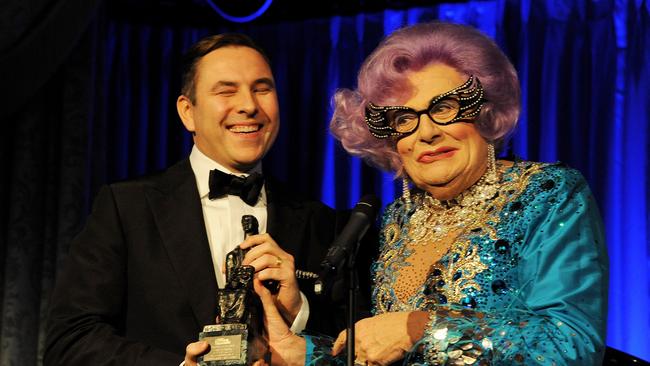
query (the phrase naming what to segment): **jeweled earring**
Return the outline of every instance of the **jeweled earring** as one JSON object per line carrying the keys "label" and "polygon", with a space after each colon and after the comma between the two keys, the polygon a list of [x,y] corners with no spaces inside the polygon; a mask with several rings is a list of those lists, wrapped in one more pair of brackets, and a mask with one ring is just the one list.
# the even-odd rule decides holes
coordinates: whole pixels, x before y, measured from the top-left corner
{"label": "jeweled earring", "polygon": [[494,184],[498,182],[498,178],[496,168],[496,162],[495,149],[493,143],[488,143],[488,157],[487,155],[488,161],[488,168],[486,180],[488,184]]}
{"label": "jeweled earring", "polygon": [[403,177],[402,180],[402,190],[403,188],[402,198],[406,205],[406,210],[410,210],[411,203],[411,199],[409,185],[407,177]]}

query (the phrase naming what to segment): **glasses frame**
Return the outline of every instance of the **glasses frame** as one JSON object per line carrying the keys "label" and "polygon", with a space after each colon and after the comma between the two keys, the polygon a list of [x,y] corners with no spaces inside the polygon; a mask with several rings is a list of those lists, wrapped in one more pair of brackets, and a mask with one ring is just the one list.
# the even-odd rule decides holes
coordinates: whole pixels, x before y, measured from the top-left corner
{"label": "glasses frame", "polygon": [[[484,91],[479,79],[471,75],[467,81],[461,85],[449,91],[434,97],[427,108],[422,110],[418,111],[406,106],[378,106],[371,102],[368,103],[365,109],[365,120],[371,134],[375,137],[381,139],[391,137],[403,137],[412,133],[418,129],[422,115],[427,114],[433,123],[442,126],[463,122],[473,123],[476,117],[480,112],[483,105],[487,100],[484,97]],[[455,117],[446,122],[440,122],[435,120],[430,113],[434,107],[444,100],[450,98],[452,95],[459,105],[459,109]],[[396,110],[404,110],[409,111],[417,116],[417,121],[413,128],[407,131],[401,132],[394,127],[387,116],[387,112]]]}

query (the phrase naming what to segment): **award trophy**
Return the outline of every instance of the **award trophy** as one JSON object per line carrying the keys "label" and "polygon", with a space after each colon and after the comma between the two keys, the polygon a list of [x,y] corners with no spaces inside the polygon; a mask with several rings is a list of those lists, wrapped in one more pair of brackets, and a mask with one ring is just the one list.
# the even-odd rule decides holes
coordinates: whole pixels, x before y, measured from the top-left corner
{"label": "award trophy", "polygon": [[[237,247],[226,255],[226,283],[225,288],[218,291],[217,298],[217,324],[204,326],[203,331],[199,335],[199,339],[207,341],[210,346],[209,352],[198,359],[198,364],[202,366],[212,366],[233,365],[238,366],[248,365],[259,359],[263,359],[268,356],[268,346],[265,339],[263,321],[263,312],[260,300],[253,290],[253,283],[254,267],[242,263],[246,251]],[[242,225],[246,236],[257,234],[258,230],[258,223],[255,217],[251,215],[244,215],[242,219]]]}

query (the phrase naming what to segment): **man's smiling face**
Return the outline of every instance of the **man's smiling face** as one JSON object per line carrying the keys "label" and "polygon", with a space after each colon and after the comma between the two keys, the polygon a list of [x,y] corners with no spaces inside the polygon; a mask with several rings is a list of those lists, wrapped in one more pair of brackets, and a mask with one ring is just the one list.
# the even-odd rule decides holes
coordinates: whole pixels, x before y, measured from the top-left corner
{"label": "man's smiling face", "polygon": [[252,48],[237,46],[227,46],[215,50],[202,57],[197,64],[195,80],[195,100],[193,104],[188,98],[181,96],[178,102],[179,113],[186,128],[194,134],[194,142],[199,150],[207,156],[234,172],[246,172],[261,160],[273,144],[279,129],[279,110],[275,84],[270,67],[262,55]]}

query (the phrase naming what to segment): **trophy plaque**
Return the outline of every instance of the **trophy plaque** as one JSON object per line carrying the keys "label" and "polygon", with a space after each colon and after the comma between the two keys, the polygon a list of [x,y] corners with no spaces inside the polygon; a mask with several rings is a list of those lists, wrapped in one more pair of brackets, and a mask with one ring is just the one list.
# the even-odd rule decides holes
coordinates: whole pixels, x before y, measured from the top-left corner
{"label": "trophy plaque", "polygon": [[[245,253],[241,248],[237,247],[226,255],[226,283],[224,288],[219,290],[217,296],[217,324],[203,326],[203,330],[199,335],[199,340],[207,341],[210,346],[209,352],[198,358],[198,365],[203,366],[222,366],[226,365],[241,366],[248,365],[256,360],[266,358],[268,354],[264,334],[261,302],[253,290],[254,267],[242,264]],[[257,220],[251,215],[242,216],[242,222],[246,236],[252,234],[253,229],[257,232]]]}

